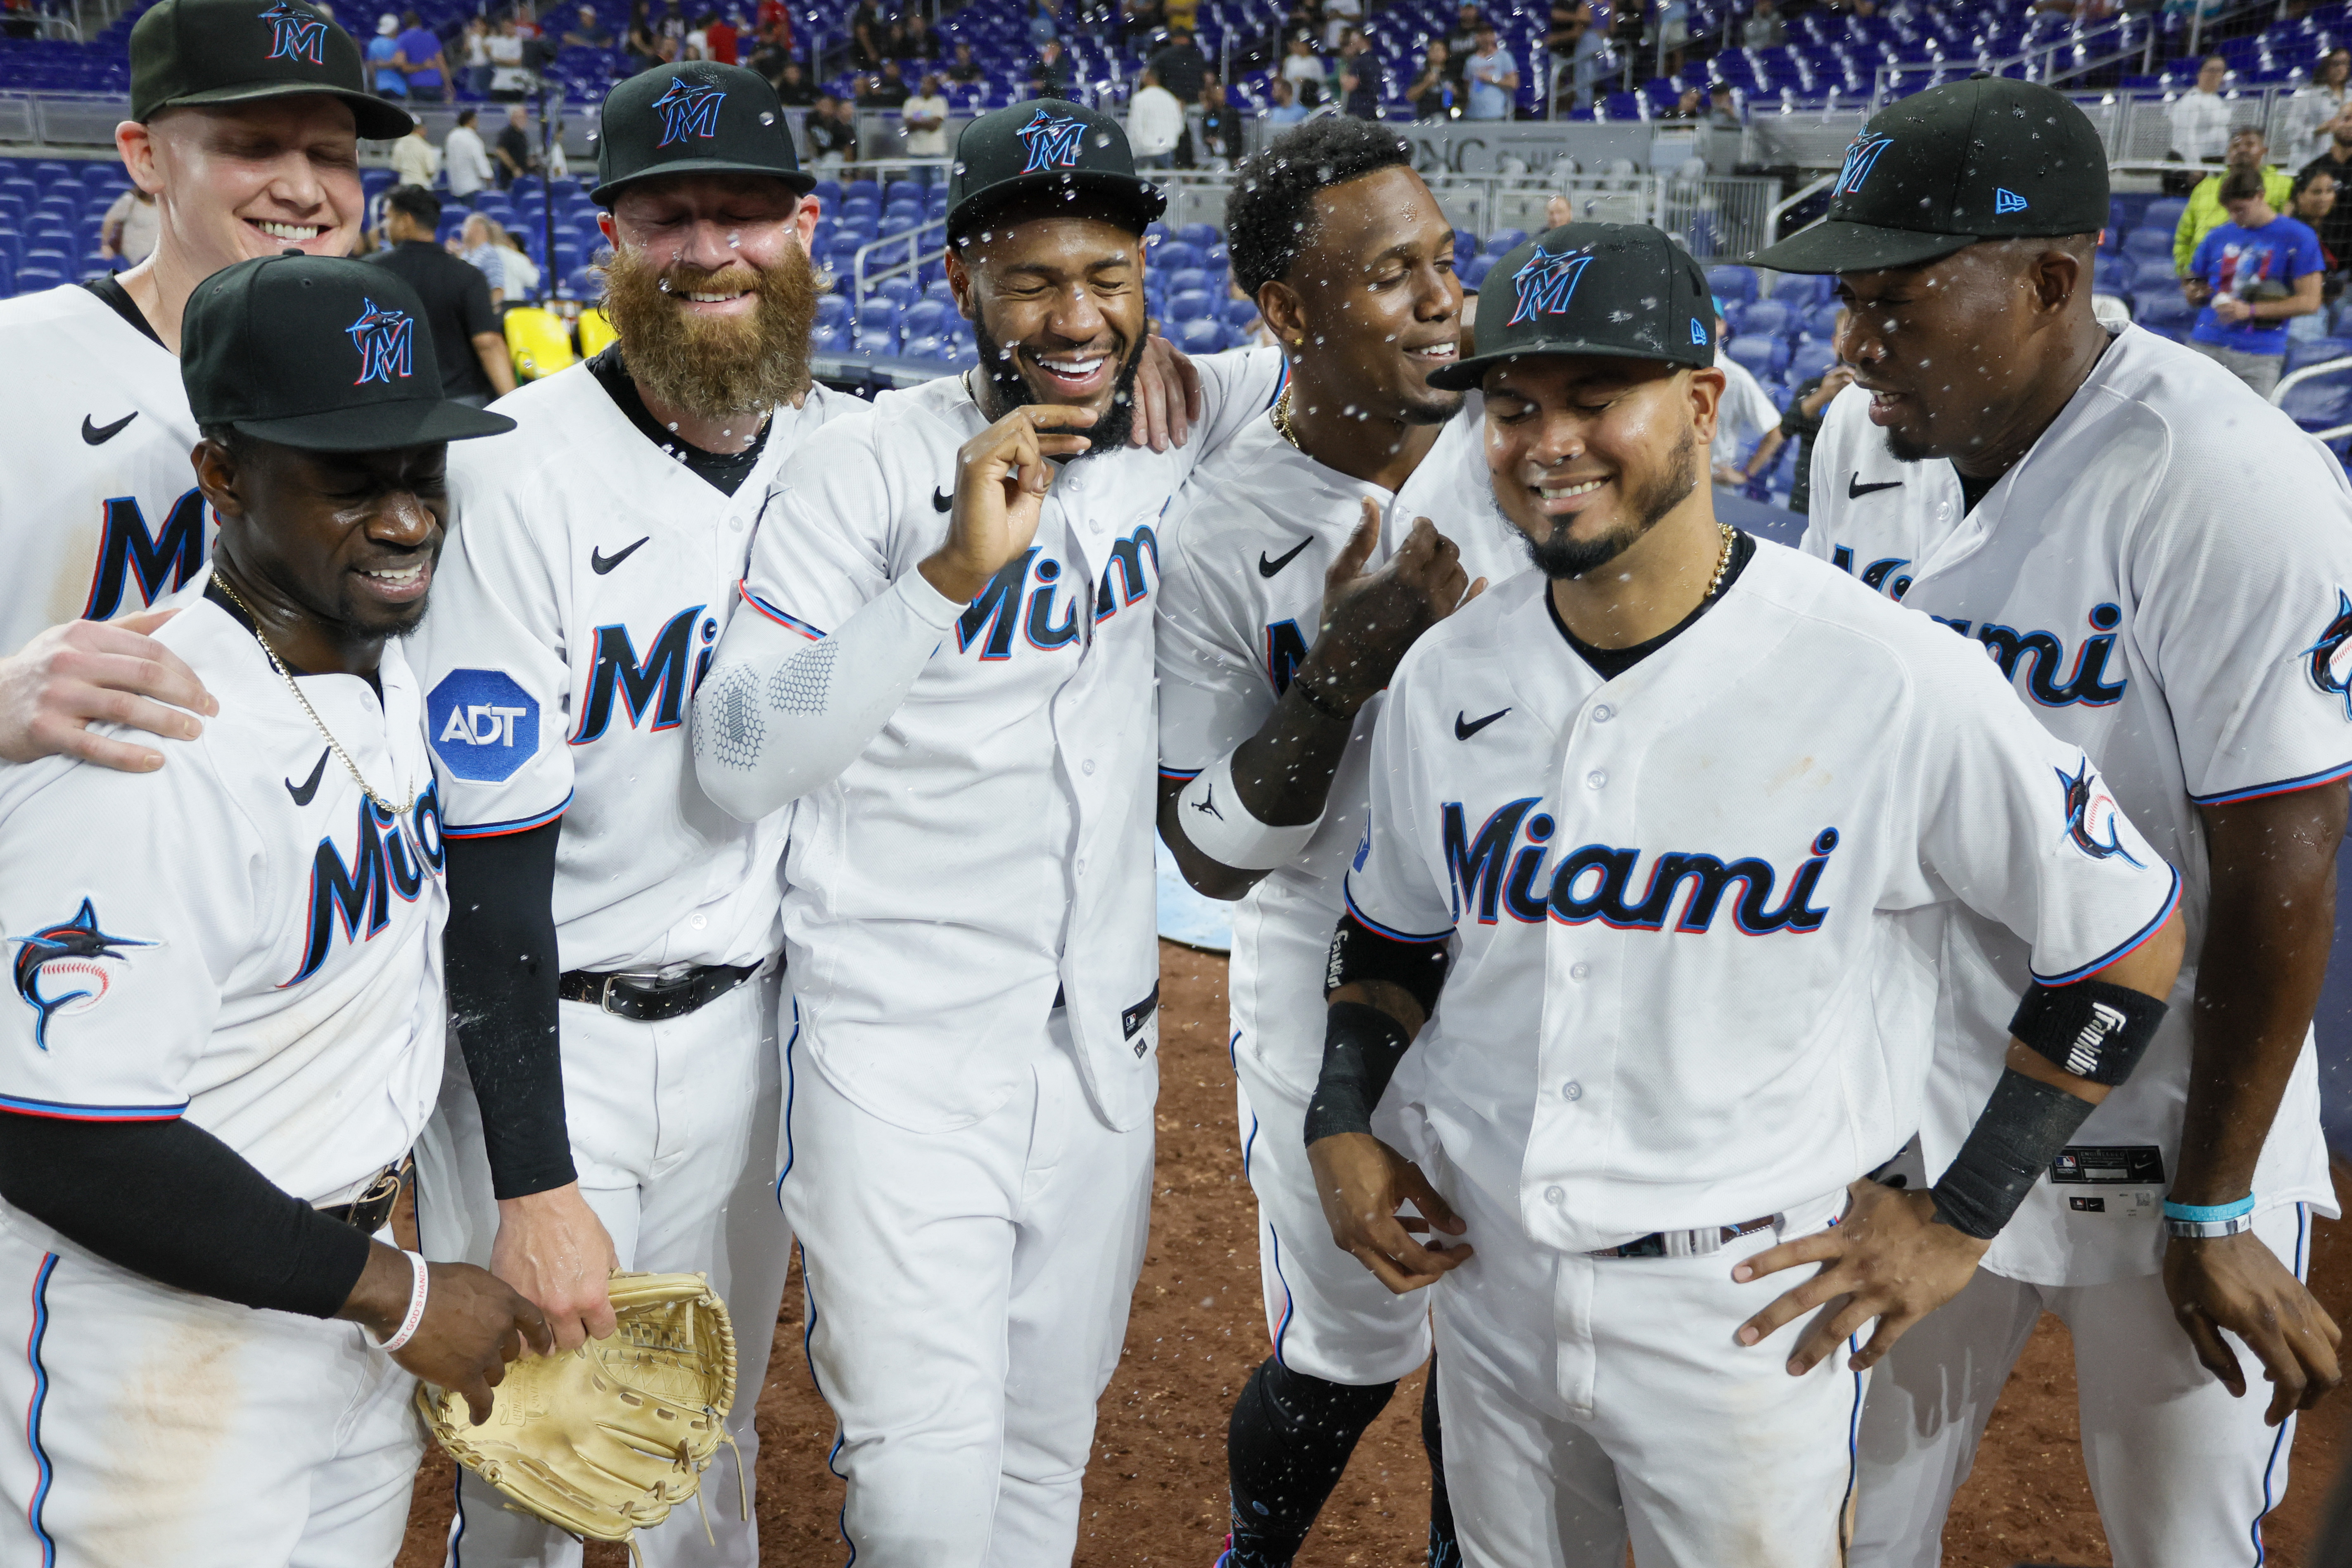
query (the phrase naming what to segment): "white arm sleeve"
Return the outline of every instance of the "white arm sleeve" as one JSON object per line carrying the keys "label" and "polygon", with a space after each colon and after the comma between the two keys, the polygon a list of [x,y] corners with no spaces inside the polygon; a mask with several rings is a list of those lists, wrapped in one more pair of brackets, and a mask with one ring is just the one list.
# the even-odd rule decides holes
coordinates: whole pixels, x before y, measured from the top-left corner
{"label": "white arm sleeve", "polygon": [[772,618],[749,593],[724,636],[716,665],[693,707],[693,736],[698,782],[710,799],[740,820],[754,821],[837,779],[889,721],[962,608],[940,595],[917,572],[909,572],[852,614],[837,631],[818,637]]}

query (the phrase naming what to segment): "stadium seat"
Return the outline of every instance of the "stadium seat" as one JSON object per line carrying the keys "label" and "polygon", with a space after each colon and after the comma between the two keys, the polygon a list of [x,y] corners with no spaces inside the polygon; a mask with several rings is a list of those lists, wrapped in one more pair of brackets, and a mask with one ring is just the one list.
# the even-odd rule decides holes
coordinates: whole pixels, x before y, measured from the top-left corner
{"label": "stadium seat", "polygon": [[874,293],[891,300],[901,307],[902,311],[919,298],[919,291],[912,278],[898,276],[886,279],[871,286]]}
{"label": "stadium seat", "polygon": [[837,293],[828,293],[820,296],[816,302],[814,321],[820,327],[846,325],[851,314],[851,304],[846,297]]}
{"label": "stadium seat", "polygon": [[1150,266],[1170,272],[1202,267],[1203,257],[1200,248],[1183,241],[1172,239],[1162,244],[1150,258]]}
{"label": "stadium seat", "polygon": [[15,281],[17,293],[28,293],[61,286],[66,280],[64,273],[51,265],[29,263],[16,269]]}
{"label": "stadium seat", "polygon": [[1257,319],[1258,310],[1255,300],[1246,299],[1229,299],[1224,305],[1224,318],[1229,324],[1245,328]]}
{"label": "stadium seat", "polygon": [[1808,313],[1803,323],[1803,331],[1808,337],[1822,342],[1829,342],[1835,333],[1838,318],[1843,308],[1834,299],[1823,303],[1815,305]]}
{"label": "stadium seat", "polygon": [[1167,275],[1166,282],[1167,291],[1171,293],[1210,289],[1213,279],[1205,268],[1192,268],[1176,270]]}
{"label": "stadium seat", "polygon": [[1180,321],[1177,334],[1177,345],[1188,353],[1200,354],[1218,352],[1225,346],[1225,330],[1223,324],[1207,315]]}
{"label": "stadium seat", "polygon": [[1203,250],[1221,240],[1222,237],[1214,226],[1206,223],[1187,224],[1176,231],[1176,237],[1184,243]]}
{"label": "stadium seat", "polygon": [[578,331],[581,355],[583,359],[593,357],[617,341],[617,334],[602,309],[593,306],[583,310],[579,319]]}
{"label": "stadium seat", "polygon": [[942,336],[954,314],[950,307],[940,300],[926,299],[916,301],[902,310],[900,327],[903,335],[910,342],[919,337]]}
{"label": "stadium seat", "polygon": [[1476,292],[1496,258],[1478,255],[1456,268],[1465,291]]}
{"label": "stadium seat", "polygon": [[2283,368],[2289,374],[2306,366],[2338,359],[2352,358],[2352,340],[2332,338],[2305,339],[2289,338]]}
{"label": "stadium seat", "polygon": [[2278,406],[2305,430],[2316,432],[2352,424],[2352,371],[2311,379],[2289,389]]}
{"label": "stadium seat", "polygon": [[2148,203],[2139,219],[2137,228],[2154,228],[2164,234],[2168,241],[2178,227],[2188,204],[2185,198],[2166,198]]}
{"label": "stadium seat", "polygon": [[1740,333],[1785,337],[1799,325],[1790,306],[1776,299],[1762,299],[1748,304],[1737,327]]}
{"label": "stadium seat", "polygon": [[1192,289],[1174,294],[1170,298],[1168,314],[1170,320],[1181,322],[1204,318],[1213,318],[1214,314],[1214,300],[1205,289]]}
{"label": "stadium seat", "polygon": [[2163,258],[2139,258],[2136,264],[2130,279],[2133,291],[2153,290],[2168,287],[2178,289],[2179,281],[2175,272],[2172,260],[2168,255]]}
{"label": "stadium seat", "polygon": [[1759,291],[1755,271],[1748,267],[1726,265],[1709,268],[1706,273],[1707,283],[1714,295],[1728,302],[1736,300],[1745,301],[1756,299]]}
{"label": "stadium seat", "polygon": [[555,374],[575,363],[569,324],[548,310],[526,306],[509,310],[504,315],[503,329],[518,381],[530,381]]}
{"label": "stadium seat", "polygon": [[2190,305],[2176,287],[2136,290],[2132,300],[2134,319],[2137,324],[2180,341],[2197,318],[2198,308]]}
{"label": "stadium seat", "polygon": [[1811,275],[1774,274],[1769,297],[1790,306],[1792,310],[1804,312],[1835,301],[1836,280],[1832,275]]}
{"label": "stadium seat", "polygon": [[901,357],[919,361],[944,362],[950,357],[951,350],[948,341],[935,335],[908,337],[899,351]]}
{"label": "stadium seat", "polygon": [[1790,363],[1790,352],[1786,341],[1778,337],[1747,334],[1732,338],[1725,346],[1730,356],[1759,378],[1778,375]]}
{"label": "stadium seat", "polygon": [[2125,239],[2120,251],[2125,257],[2136,258],[2156,257],[2169,260],[2174,253],[2174,237],[2172,228],[2144,226],[2131,231]]}
{"label": "stadium seat", "polygon": [[1494,231],[1486,237],[1482,248],[1485,254],[1500,257],[1527,240],[1526,231],[1513,228],[1505,228]]}
{"label": "stadium seat", "polygon": [[845,321],[831,325],[820,324],[814,329],[811,335],[811,346],[814,352],[831,353],[848,353],[854,351],[849,329]]}
{"label": "stadium seat", "polygon": [[897,353],[899,309],[896,301],[877,295],[868,299],[856,311],[856,339],[860,351],[865,353]]}
{"label": "stadium seat", "polygon": [[1800,345],[1793,351],[1788,368],[1788,374],[1791,383],[1801,383],[1824,374],[1837,363],[1835,350],[1830,342],[1822,340],[1812,340]]}

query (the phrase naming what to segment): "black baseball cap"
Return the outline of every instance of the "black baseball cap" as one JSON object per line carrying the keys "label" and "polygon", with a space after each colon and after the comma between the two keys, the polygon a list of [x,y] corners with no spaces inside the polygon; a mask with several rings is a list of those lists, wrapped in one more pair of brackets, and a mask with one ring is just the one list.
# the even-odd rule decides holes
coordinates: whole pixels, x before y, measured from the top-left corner
{"label": "black baseball cap", "polygon": [[1085,193],[1130,217],[1138,233],[1166,210],[1165,193],[1137,175],[1127,133],[1118,121],[1079,104],[1057,98],[1026,100],[974,119],[960,134],[949,178],[947,235],[951,241],[971,228],[982,215],[1009,202],[1039,192]]}
{"label": "black baseball cap", "polygon": [[1928,89],[1882,109],[1848,147],[1824,221],[1751,257],[1754,264],[1790,273],[1821,274],[1907,268],[1926,264],[1982,240],[2096,233],[2109,222],[2109,189],[2105,145],[2085,114],[2063,95],[2043,85],[1983,74]]}
{"label": "black baseball cap", "polygon": [[160,0],[134,24],[130,39],[132,120],[143,123],[166,107],[225,105],[320,92],[339,99],[352,107],[360,136],[384,141],[407,135],[415,122],[406,110],[368,92],[359,45],[341,26],[305,0]]}
{"label": "black baseball cap", "polygon": [[609,207],[621,188],[642,180],[675,174],[740,173],[778,178],[801,195],[812,189],[815,176],[801,170],[776,89],[755,70],[710,61],[692,61],[649,69],[619,83],[608,93],[602,113],[597,155],[598,184],[590,195],[594,203]]}
{"label": "black baseball cap", "polygon": [[182,323],[181,374],[198,426],[226,425],[262,440],[318,451],[373,451],[499,434],[515,428],[510,418],[444,399],[433,337],[421,300],[408,282],[386,268],[351,258],[315,257],[292,251],[236,263],[198,283],[187,302]]}
{"label": "black baseball cap", "polygon": [[1452,391],[1476,388],[1489,367],[1527,355],[1584,355],[1653,360],[1703,369],[1716,363],[1715,314],[1705,276],[1697,262],[1661,230],[1649,225],[1584,222],[1556,227],[1509,251],[1489,270],[1478,294],[1475,338],[1477,354],[1429,373],[1429,384]]}

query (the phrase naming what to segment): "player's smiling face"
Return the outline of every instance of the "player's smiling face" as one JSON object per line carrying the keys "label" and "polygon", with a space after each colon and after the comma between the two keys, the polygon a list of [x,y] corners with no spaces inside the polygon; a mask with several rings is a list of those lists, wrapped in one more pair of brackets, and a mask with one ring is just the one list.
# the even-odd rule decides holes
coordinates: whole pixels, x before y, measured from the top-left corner
{"label": "player's smiling face", "polygon": [[1441,422],[1460,407],[1464,395],[1430,388],[1427,374],[1458,358],[1463,294],[1454,269],[1454,230],[1417,174],[1393,165],[1320,192],[1314,197],[1313,239],[1291,267],[1288,279],[1266,285],[1267,323],[1285,340],[1305,336],[1311,345],[1300,356],[1318,382],[1346,389],[1346,399],[1381,416],[1416,424]]}
{"label": "player's smiling face", "polygon": [[[1109,410],[1147,333],[1140,237],[1114,221],[1077,216],[1034,216],[1007,214],[968,236],[961,249],[950,247],[946,265],[961,312],[973,322],[983,345],[992,342],[1003,358],[986,367],[999,381],[1016,374],[1032,402]],[[1099,425],[1091,434],[1097,450],[1119,447]]]}
{"label": "player's smiling face", "polygon": [[1972,453],[2000,448],[2012,434],[2006,423],[2031,397],[2029,385],[2042,363],[2028,340],[2049,321],[2051,312],[2035,307],[2033,278],[2019,265],[2022,257],[2062,241],[1977,244],[1922,267],[1838,276],[1838,299],[1849,308],[1833,342],[1841,361],[1854,367],[1854,384],[1869,394],[1871,422],[1885,431],[1890,453],[1901,462],[1948,457],[1965,463]]}
{"label": "player's smiling face", "polygon": [[134,181],[157,195],[161,231],[154,265],[184,273],[190,284],[236,262],[296,248],[319,256],[346,256],[355,242],[364,212],[353,116],[349,106],[330,96],[306,95],[241,105],[173,108],[159,113],[144,127],[129,122],[118,129],[117,142]]}
{"label": "player's smiling face", "polygon": [[608,242],[627,250],[671,281],[667,303],[681,316],[705,320],[748,318],[755,312],[760,277],[784,264],[790,250],[805,256],[818,214],[817,205],[777,179],[746,174],[694,174],[644,181],[622,189],[598,223]]}

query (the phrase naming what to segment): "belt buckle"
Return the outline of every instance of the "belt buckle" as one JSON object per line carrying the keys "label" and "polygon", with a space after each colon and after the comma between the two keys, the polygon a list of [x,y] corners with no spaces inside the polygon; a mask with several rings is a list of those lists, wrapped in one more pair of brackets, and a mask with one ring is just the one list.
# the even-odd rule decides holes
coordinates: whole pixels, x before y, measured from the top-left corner
{"label": "belt buckle", "polygon": [[345,1206],[354,1209],[396,1195],[400,1188],[402,1162],[395,1162],[382,1170],[366,1188]]}
{"label": "belt buckle", "polygon": [[626,1016],[612,1005],[616,985],[622,977],[617,973],[607,973],[599,991],[598,1003],[600,1010],[612,1016],[625,1017]]}

